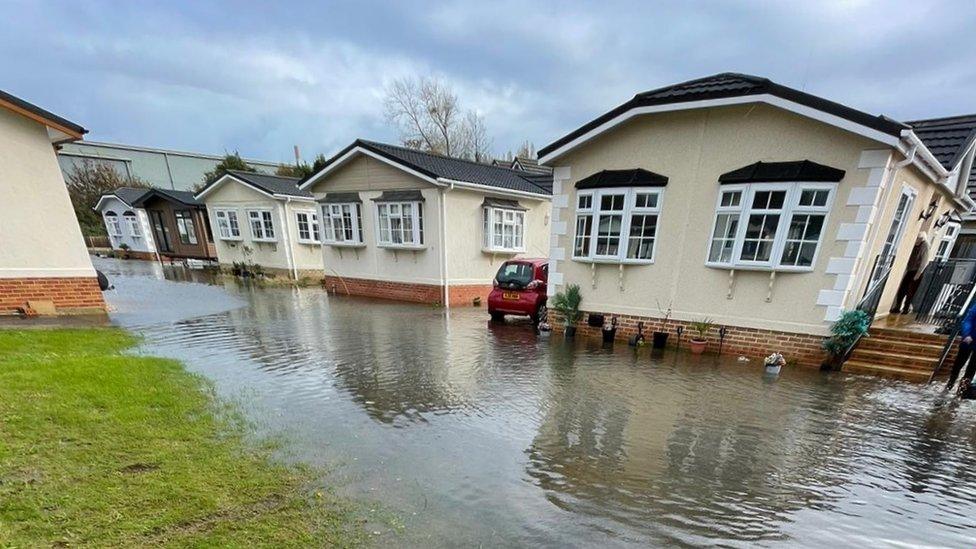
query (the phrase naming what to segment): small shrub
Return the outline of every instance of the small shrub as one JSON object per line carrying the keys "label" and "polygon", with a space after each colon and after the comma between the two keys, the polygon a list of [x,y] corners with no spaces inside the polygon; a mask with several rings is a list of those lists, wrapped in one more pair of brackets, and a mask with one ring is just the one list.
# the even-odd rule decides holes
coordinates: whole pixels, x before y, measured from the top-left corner
{"label": "small shrub", "polygon": [[552,297],[551,308],[559,312],[563,316],[565,327],[574,326],[580,319],[582,315],[579,309],[582,299],[582,297],[579,285],[574,284],[567,286],[564,290],[557,293]]}
{"label": "small shrub", "polygon": [[689,329],[697,335],[691,339],[698,341],[707,341],[707,336],[713,325],[712,319],[706,317],[692,322],[689,325]]}
{"label": "small shrub", "polygon": [[859,338],[867,333],[871,323],[871,317],[863,311],[857,310],[845,311],[841,316],[831,327],[831,336],[825,339],[822,344],[823,349],[834,357],[839,357]]}

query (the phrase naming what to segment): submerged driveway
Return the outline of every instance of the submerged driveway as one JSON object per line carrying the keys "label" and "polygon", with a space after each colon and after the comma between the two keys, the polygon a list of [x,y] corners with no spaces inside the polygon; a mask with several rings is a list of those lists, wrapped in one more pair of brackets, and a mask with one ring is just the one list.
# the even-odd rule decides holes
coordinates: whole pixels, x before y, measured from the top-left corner
{"label": "submerged driveway", "polygon": [[910,383],[790,368],[777,378],[764,377],[761,364],[670,352],[656,359],[620,344],[608,351],[595,342],[538,339],[525,324],[490,325],[485,310],[434,308],[328,295],[320,289],[258,289],[227,282],[212,284],[206,274],[133,261],[97,260],[117,288],[107,294],[114,322],[145,336],[143,352],[177,358],[213,381],[220,395],[237,402],[262,433],[284,438],[283,457],[326,467],[338,491],[398,517],[402,532],[382,532],[383,544],[410,546],[502,545],[601,546],[687,543],[745,545],[752,543],[813,546],[892,543],[970,546],[976,541],[976,479],[973,475],[975,404],[944,399],[935,388]]}

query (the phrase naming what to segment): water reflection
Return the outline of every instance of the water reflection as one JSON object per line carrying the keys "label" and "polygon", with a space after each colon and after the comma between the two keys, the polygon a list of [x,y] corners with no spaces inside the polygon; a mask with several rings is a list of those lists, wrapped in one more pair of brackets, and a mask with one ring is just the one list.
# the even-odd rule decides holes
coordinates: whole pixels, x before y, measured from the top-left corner
{"label": "water reflection", "polygon": [[609,349],[592,340],[539,339],[524,323],[490,324],[482,310],[460,309],[449,316],[427,307],[328,296],[318,289],[255,288],[185,270],[162,269],[144,262],[105,262],[118,286],[109,296],[114,320],[146,335],[145,351],[179,358],[214,381],[220,394],[238,400],[263,431],[288,433],[289,457],[334,468],[344,493],[382,501],[402,515],[406,529],[388,543],[409,546],[510,545],[781,544],[785,545],[890,544],[972,545],[976,494],[971,471],[976,445],[973,403],[945,399],[937,390],[913,384],[787,368],[778,378],[765,377],[759,364],[739,364],[733,359],[669,353],[656,357],[621,346]]}

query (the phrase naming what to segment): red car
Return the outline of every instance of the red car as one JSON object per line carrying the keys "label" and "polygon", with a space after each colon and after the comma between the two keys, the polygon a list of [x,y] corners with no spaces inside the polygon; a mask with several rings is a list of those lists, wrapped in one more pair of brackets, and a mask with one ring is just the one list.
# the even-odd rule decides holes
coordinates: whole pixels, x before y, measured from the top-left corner
{"label": "red car", "polygon": [[539,258],[535,259],[515,259],[503,262],[493,281],[493,289],[488,297],[488,311],[493,321],[503,321],[505,314],[511,314],[529,316],[534,322],[538,322],[546,304],[547,300],[548,259]]}

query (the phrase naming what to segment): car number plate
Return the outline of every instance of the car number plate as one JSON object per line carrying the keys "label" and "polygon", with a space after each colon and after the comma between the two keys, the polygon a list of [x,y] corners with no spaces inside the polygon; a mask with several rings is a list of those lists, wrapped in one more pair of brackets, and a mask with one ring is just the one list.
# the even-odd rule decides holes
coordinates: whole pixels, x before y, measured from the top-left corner
{"label": "car number plate", "polygon": [[517,292],[504,292],[503,294],[503,298],[505,299],[512,300],[518,300],[520,296]]}

